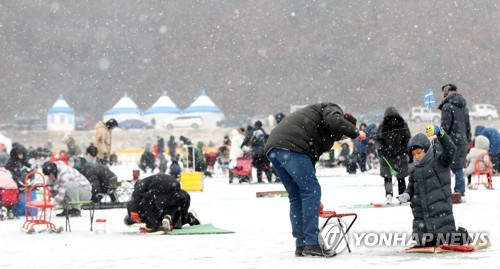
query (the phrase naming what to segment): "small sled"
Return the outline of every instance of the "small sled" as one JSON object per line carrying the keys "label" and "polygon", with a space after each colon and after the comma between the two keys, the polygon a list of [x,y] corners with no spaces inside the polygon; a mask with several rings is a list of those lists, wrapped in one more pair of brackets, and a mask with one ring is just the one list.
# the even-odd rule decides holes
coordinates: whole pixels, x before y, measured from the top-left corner
{"label": "small sled", "polygon": [[413,247],[405,249],[405,252],[412,253],[435,253],[458,252],[475,252],[473,251],[489,248],[491,244],[488,236],[483,236],[484,240],[481,241],[481,243],[477,242],[473,246],[472,244],[462,245],[453,245],[445,244],[437,246],[425,247]]}

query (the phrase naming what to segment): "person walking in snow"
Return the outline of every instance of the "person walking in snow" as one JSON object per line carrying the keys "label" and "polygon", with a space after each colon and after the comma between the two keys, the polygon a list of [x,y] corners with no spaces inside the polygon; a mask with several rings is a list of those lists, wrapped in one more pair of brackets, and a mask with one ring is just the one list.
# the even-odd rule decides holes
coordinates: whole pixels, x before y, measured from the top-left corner
{"label": "person walking in snow", "polygon": [[321,187],[316,176],[315,165],[318,161],[320,156],[331,149],[335,142],[346,137],[364,139],[365,133],[356,129],[356,120],[351,114],[345,114],[337,104],[331,103],[319,103],[307,106],[290,114],[274,128],[269,137],[265,146],[265,152],[275,169],[288,193],[290,205],[290,219],[293,237],[295,238],[295,256],[331,256],[335,253],[329,253],[320,246],[318,237],[319,231],[319,210],[321,198]]}
{"label": "person walking in snow", "polygon": [[453,142],[457,147],[457,153],[451,167],[452,172],[455,176],[455,181],[454,192],[459,193],[463,196],[465,195],[465,183],[463,170],[466,166],[466,157],[468,149],[468,143],[471,142],[471,129],[469,115],[465,98],[461,95],[457,93],[457,87],[452,84],[448,84],[442,87],[444,99],[438,107],[441,111],[441,125],[443,129],[451,138]]}
{"label": "person walking in snow", "polygon": [[398,184],[398,194],[402,194],[406,187],[405,177],[408,177],[408,155],[406,147],[411,137],[411,134],[407,124],[403,118],[394,107],[388,107],[385,111],[383,120],[377,130],[375,138],[375,145],[379,159],[380,169],[380,174],[384,181],[386,201],[388,204],[392,203],[393,191],[392,176],[396,177]]}

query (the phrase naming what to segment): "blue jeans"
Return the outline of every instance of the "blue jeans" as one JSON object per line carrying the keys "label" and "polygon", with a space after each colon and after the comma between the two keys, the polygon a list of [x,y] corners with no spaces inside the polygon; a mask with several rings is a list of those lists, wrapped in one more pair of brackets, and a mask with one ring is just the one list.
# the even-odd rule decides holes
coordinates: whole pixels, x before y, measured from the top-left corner
{"label": "blue jeans", "polygon": [[455,176],[455,183],[454,192],[461,193],[463,197],[464,195],[465,197],[465,184],[464,173],[462,168],[458,168],[460,169],[451,169],[453,173]]}
{"label": "blue jeans", "polygon": [[315,174],[315,169],[310,158],[306,155],[283,149],[273,148],[267,155],[285,188],[288,193],[290,204],[290,220],[292,228],[292,234],[296,241],[296,246],[313,245],[318,245],[319,223],[319,207],[321,199],[321,188]]}

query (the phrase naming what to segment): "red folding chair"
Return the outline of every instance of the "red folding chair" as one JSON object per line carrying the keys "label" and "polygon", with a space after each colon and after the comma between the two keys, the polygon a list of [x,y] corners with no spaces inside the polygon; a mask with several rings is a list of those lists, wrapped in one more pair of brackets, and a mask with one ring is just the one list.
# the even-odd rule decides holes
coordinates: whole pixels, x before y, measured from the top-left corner
{"label": "red folding chair", "polygon": [[[53,231],[57,230],[54,224],[50,222],[51,210],[55,208],[55,203],[51,202],[50,195],[50,190],[46,184],[44,175],[36,171],[32,171],[26,175],[24,180],[25,188],[25,208],[26,220],[21,228],[28,233],[34,232],[34,226],[39,225],[45,225],[47,230],[48,229]],[[38,187],[42,187],[42,197],[37,201],[33,201],[33,197],[32,193]],[[41,182],[35,183],[31,185],[28,184],[28,180],[31,176],[36,174],[41,177]]]}
{"label": "red folding chair", "polygon": [[[357,213],[337,213],[334,211],[323,211],[318,215],[322,218],[326,218],[325,222],[322,226],[320,230],[320,234],[328,237],[327,239],[323,238],[323,242],[330,243],[329,237],[336,231],[331,231],[337,227],[338,227],[339,237],[333,245],[327,248],[329,251],[332,250],[336,251],[342,241],[345,241],[348,251],[351,252],[349,244],[347,235],[357,218]],[[341,218],[352,217],[352,219],[347,224],[341,223]]]}

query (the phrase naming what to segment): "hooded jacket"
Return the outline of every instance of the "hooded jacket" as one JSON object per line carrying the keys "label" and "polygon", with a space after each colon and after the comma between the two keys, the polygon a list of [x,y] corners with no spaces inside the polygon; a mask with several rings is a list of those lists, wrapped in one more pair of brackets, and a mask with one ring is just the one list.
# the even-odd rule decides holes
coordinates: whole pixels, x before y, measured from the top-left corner
{"label": "hooded jacket", "polygon": [[[474,173],[476,163],[480,155],[483,154],[487,154],[490,147],[490,143],[488,139],[484,136],[480,135],[475,138],[474,147],[470,149],[469,154],[465,157],[468,164],[465,170],[465,175],[470,175]],[[480,165],[480,169],[485,170],[485,163],[488,163],[490,167],[492,166],[490,157],[489,155],[485,155],[481,161]]]}
{"label": "hooded jacket", "polygon": [[408,174],[408,159],[407,146],[411,136],[408,126],[404,119],[394,107],[388,107],[385,112],[383,120],[378,128],[374,139],[377,152],[380,158],[379,162],[381,166],[380,171],[380,175],[385,178],[392,177],[389,165],[386,163],[389,162],[394,170],[398,172],[397,178],[405,178]]}
{"label": "hooded jacket", "polygon": [[311,105],[296,111],[289,115],[274,128],[269,136],[265,146],[266,156],[272,148],[277,148],[290,150],[299,153],[307,155],[311,160],[314,165],[323,153],[331,149],[334,143],[339,140],[345,135],[353,139],[359,137],[359,131],[352,123],[344,119],[342,110],[337,104],[329,103],[321,103]]}
{"label": "hooded jacket", "polygon": [[475,129],[475,135],[477,136],[482,135],[486,137],[489,140],[490,144],[489,149],[488,149],[491,155],[495,156],[499,154],[500,154],[500,133],[494,128],[485,128],[485,127],[481,125],[477,125]]}
{"label": "hooded jacket", "polygon": [[456,147],[449,136],[445,134],[440,138],[438,138],[443,150],[438,152],[433,149],[430,145],[429,139],[425,135],[420,133],[411,138],[407,148],[410,153],[413,147],[427,148],[426,155],[423,160],[414,163],[410,170],[409,182],[405,193],[409,193],[413,218],[413,234],[422,240],[423,233],[432,233],[435,239],[438,234],[443,234],[455,232],[455,224],[452,207],[450,166],[456,154]]}
{"label": "hooded jacket", "polygon": [[466,145],[471,139],[471,129],[468,108],[467,110],[466,103],[467,105],[465,98],[461,95],[457,93],[453,93],[448,95],[442,102],[438,107],[442,112],[441,122],[441,126],[444,130],[450,137],[455,145]]}

